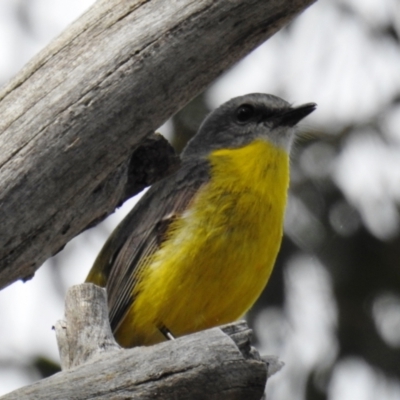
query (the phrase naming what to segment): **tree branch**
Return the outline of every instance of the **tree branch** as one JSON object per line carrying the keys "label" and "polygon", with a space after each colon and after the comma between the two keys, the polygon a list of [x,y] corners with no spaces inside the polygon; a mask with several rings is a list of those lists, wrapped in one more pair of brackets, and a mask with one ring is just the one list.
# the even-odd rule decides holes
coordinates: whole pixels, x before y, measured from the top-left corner
{"label": "tree branch", "polygon": [[272,363],[270,370],[279,370],[280,362],[271,357],[267,364],[250,344],[251,331],[244,322],[240,322],[186,336],[175,340],[148,347],[138,347],[131,349],[122,349],[115,343],[108,321],[108,310],[105,290],[92,284],[83,284],[71,288],[67,295],[66,302],[65,321],[59,321],[56,326],[57,337],[62,361],[63,371],[53,376],[4,396],[2,400],[39,398],[44,400],[57,398],[80,399],[152,399],[156,398],[169,399],[220,399],[261,399],[266,384],[268,363]]}
{"label": "tree branch", "polygon": [[0,288],[18,279],[28,279],[42,263],[81,231],[107,215],[123,200],[127,185],[126,168],[132,154],[146,137],[226,69],[272,35],[315,0],[219,0],[184,0],[167,2],[163,0],[98,0],[94,6],[28,64],[0,93],[0,218],[2,225],[0,236]]}

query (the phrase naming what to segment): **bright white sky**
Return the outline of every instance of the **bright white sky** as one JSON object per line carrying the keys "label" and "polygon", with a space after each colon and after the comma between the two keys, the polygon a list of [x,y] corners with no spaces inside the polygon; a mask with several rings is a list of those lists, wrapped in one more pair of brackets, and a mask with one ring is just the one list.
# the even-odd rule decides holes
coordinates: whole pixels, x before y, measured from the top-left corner
{"label": "bright white sky", "polygon": [[[396,15],[399,23],[400,10],[398,0],[321,0],[300,16],[291,28],[294,33],[288,41],[285,32],[278,34],[247,57],[214,85],[209,92],[208,100],[212,108],[234,96],[252,92],[275,93],[296,104],[312,101],[318,103],[318,110],[306,122],[315,132],[326,124],[336,124],[338,129],[343,125],[364,120],[379,113],[385,128],[386,142],[373,130],[362,130],[327,173],[331,173],[351,203],[360,210],[364,223],[378,237],[387,238],[396,233],[399,225],[397,207],[400,200],[400,129],[400,109],[384,110],[392,97],[400,92],[400,52],[397,44],[377,41],[368,29],[370,20],[378,27],[384,25]],[[83,281],[97,252],[113,227],[131,209],[134,199],[101,224],[72,241],[61,254],[46,263],[31,281],[24,283],[18,282],[0,292],[0,395],[36,380],[29,370],[20,369],[28,359],[42,354],[57,361],[58,355],[54,333],[50,328],[63,315],[63,299],[56,283],[61,275],[62,294],[69,286]],[[288,319],[274,310],[261,314],[256,326],[271,328],[262,342],[263,350],[283,357],[287,367],[268,383],[269,400],[299,399],[307,370],[316,365],[324,365],[335,356],[336,346],[332,332],[336,316],[332,300],[329,277],[315,260],[299,257],[291,261],[287,271],[287,287],[291,289],[287,307]],[[30,58],[91,5],[94,0],[0,0],[0,84],[16,73]],[[330,390],[331,400],[399,399],[400,385],[381,376],[360,360],[348,360],[336,369]],[[291,365],[303,365],[304,375],[299,374],[297,385],[287,385],[293,378]],[[342,13],[338,7],[339,2],[357,10],[358,18]],[[21,29],[21,18],[29,28]]]}

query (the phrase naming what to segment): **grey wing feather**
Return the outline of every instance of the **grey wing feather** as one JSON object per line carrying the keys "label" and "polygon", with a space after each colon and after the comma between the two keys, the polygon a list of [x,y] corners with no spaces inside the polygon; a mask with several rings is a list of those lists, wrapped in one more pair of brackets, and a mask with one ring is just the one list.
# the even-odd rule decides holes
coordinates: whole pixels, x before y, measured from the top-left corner
{"label": "grey wing feather", "polygon": [[126,314],[134,301],[133,293],[141,274],[141,270],[146,264],[143,260],[153,254],[160,246],[170,223],[184,211],[200,187],[208,181],[208,168],[205,162],[183,165],[179,171],[154,185],[148,191],[134,208],[116,229],[105,246],[106,247],[110,241],[115,253],[105,251],[108,255],[110,265],[106,266],[108,277],[106,286],[107,290],[111,327],[114,332],[123,321]]}

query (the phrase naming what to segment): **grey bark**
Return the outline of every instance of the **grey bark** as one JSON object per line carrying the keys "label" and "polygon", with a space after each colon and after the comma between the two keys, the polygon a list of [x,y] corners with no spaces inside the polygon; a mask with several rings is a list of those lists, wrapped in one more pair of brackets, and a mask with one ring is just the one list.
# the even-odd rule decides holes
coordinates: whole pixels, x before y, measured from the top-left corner
{"label": "grey bark", "polygon": [[[126,192],[136,193],[135,178],[128,179],[129,164],[140,165],[140,158],[131,158],[146,137],[225,70],[277,31],[315,0],[170,0],[98,0],[95,5],[37,56],[0,92],[0,289],[18,279],[29,279],[42,263],[83,230],[101,220],[126,198]],[[143,183],[150,183],[176,165],[176,159],[160,155],[166,165]]]}
{"label": "grey bark", "polygon": [[24,399],[141,399],[192,399],[232,399],[259,400],[263,396],[269,363],[274,371],[280,368],[279,361],[272,357],[265,362],[250,344],[251,331],[243,321],[190,335],[149,347],[139,347],[131,349],[122,349],[115,343],[108,321],[107,299],[105,290],[91,284],[83,284],[71,288],[67,294],[65,320],[56,323],[56,330],[63,368],[62,372],[2,397],[3,400]]}

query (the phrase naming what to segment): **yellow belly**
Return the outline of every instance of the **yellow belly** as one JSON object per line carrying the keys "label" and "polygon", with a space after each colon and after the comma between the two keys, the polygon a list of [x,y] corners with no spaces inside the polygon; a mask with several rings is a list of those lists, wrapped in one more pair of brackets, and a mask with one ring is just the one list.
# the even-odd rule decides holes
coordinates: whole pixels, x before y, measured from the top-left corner
{"label": "yellow belly", "polygon": [[[121,344],[128,346],[154,343],[163,340],[158,328],[164,326],[177,336],[197,331],[236,320],[248,310],[260,295],[269,278],[281,243],[283,219],[289,178],[288,156],[285,151],[259,139],[244,148],[215,151],[210,157],[212,172],[210,181],[195,198],[189,210],[171,226],[168,237],[159,251],[151,258],[134,295],[135,299],[133,306],[116,335]],[[133,340],[127,339],[133,335]]]}

